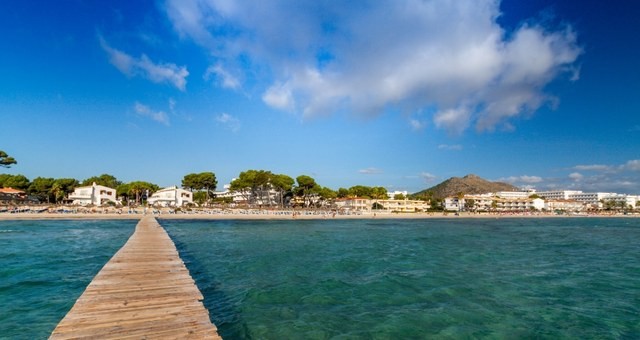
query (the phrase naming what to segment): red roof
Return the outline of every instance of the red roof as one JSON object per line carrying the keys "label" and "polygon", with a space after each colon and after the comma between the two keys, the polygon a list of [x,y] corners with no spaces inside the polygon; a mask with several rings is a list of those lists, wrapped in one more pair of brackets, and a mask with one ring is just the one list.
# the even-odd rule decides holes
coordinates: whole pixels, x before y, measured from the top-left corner
{"label": "red roof", "polygon": [[19,190],[15,189],[8,187],[10,188],[0,188],[0,193],[11,194],[24,194],[24,191]]}

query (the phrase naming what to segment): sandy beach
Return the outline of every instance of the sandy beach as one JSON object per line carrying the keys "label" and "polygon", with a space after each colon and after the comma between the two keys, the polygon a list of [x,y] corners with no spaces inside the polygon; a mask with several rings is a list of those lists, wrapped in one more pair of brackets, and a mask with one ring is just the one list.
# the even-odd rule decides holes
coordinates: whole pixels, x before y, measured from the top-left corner
{"label": "sandy beach", "polygon": [[81,212],[0,212],[0,220],[36,220],[57,219],[61,220],[88,219],[115,220],[137,220],[146,215],[153,215],[160,220],[165,219],[234,220],[293,220],[298,219],[302,220],[319,219],[419,219],[442,218],[454,219],[465,218],[487,218],[491,219],[502,218],[574,218],[597,217],[623,217],[640,218],[640,214],[629,215],[617,214],[561,215],[546,213],[473,213],[462,212],[457,214],[453,213],[434,212],[416,213],[370,212],[343,214],[335,214],[329,211],[315,210],[271,210],[249,209],[228,209],[224,210],[210,210],[174,213],[166,211],[139,211],[130,213],[113,211]]}

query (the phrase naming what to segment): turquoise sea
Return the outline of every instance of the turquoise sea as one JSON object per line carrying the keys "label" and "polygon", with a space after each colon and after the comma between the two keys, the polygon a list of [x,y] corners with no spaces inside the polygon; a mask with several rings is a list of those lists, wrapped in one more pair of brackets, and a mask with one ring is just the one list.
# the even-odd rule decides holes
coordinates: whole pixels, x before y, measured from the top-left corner
{"label": "turquoise sea", "polygon": [[104,265],[126,241],[132,233],[138,221],[0,221],[0,339],[46,339],[58,323],[70,309],[92,279]]}
{"label": "turquoise sea", "polygon": [[[640,219],[563,218],[559,219],[492,219],[217,221],[160,220],[173,239],[202,292],[213,321],[225,339],[305,339],[510,338],[597,338],[626,339],[640,338]],[[0,221],[0,338],[46,338],[93,276],[124,242],[133,230],[135,221],[56,221],[18,222]]]}

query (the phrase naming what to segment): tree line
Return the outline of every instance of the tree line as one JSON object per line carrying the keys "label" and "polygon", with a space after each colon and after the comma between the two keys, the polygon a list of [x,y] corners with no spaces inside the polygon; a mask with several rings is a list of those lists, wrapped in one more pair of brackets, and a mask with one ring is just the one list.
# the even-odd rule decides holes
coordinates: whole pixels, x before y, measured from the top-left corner
{"label": "tree line", "polygon": [[159,190],[159,186],[145,181],[134,181],[127,183],[122,182],[112,175],[106,174],[90,177],[82,181],[71,178],[56,178],[38,177],[31,181],[25,175],[20,175],[0,174],[0,187],[9,187],[24,191],[29,195],[35,198],[42,203],[60,203],[78,187],[90,186],[95,182],[96,184],[116,189],[116,195],[127,200],[131,200],[139,204],[147,193],[152,193]]}

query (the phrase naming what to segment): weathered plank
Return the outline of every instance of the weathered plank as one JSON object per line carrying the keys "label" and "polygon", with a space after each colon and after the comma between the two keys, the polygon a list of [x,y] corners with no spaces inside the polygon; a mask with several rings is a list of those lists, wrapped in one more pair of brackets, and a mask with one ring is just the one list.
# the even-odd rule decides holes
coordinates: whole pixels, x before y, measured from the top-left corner
{"label": "weathered plank", "polygon": [[152,216],[145,216],[139,222],[134,233],[127,242],[102,269],[88,286],[69,312],[51,333],[50,339],[114,338],[123,339],[151,339],[155,338],[170,339],[220,339],[215,326],[210,321],[208,312],[202,303],[202,295],[179,256],[175,246],[165,231]]}

